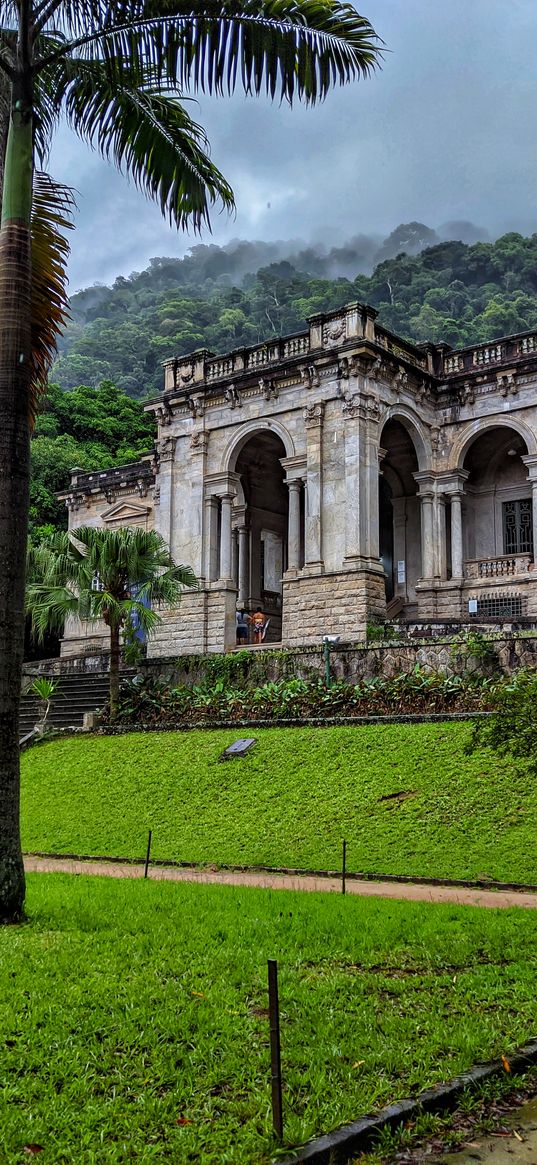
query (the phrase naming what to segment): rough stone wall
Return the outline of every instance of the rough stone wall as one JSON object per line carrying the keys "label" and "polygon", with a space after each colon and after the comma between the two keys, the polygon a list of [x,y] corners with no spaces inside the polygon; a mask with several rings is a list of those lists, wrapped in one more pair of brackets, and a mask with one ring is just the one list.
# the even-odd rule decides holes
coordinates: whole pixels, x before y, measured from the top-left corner
{"label": "rough stone wall", "polygon": [[300,577],[284,583],[282,640],[286,646],[292,647],[310,644],[318,644],[324,635],[338,635],[345,640],[365,639],[366,623],[373,613],[382,616],[385,612],[384,581],[380,574],[352,571]]}
{"label": "rough stone wall", "polygon": [[[442,640],[395,642],[374,646],[342,646],[329,652],[332,677],[350,682],[377,676],[391,677],[412,671],[417,665],[425,671],[464,675],[480,669],[480,661],[471,655],[467,645],[459,637]],[[315,645],[287,650],[262,650],[249,652],[246,667],[252,685],[294,677],[309,679],[324,675],[324,661],[323,648],[318,639]],[[169,657],[154,655],[138,666],[141,673],[161,678],[173,685],[182,683],[193,684],[202,682],[207,670],[207,653],[184,653]],[[488,640],[498,660],[498,667],[509,675],[523,667],[537,668],[537,633],[519,635],[515,634]],[[108,667],[108,655],[85,656],[74,658],[45,660],[24,664],[25,675],[103,671]],[[193,606],[188,613],[183,609],[183,618],[195,620],[202,626],[198,611]]]}

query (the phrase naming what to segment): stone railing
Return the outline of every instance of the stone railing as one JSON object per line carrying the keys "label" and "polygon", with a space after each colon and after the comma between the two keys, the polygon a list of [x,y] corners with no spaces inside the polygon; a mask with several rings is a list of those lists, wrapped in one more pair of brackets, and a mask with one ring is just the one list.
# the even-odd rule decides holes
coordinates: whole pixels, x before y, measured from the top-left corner
{"label": "stone railing", "polygon": [[443,376],[451,376],[496,366],[526,357],[537,353],[537,333],[532,332],[502,339],[445,354],[443,358]]}
{"label": "stone railing", "polygon": [[99,471],[87,472],[77,469],[71,470],[71,488],[76,487],[78,491],[87,494],[93,492],[103,490],[108,487],[126,486],[139,481],[152,481],[154,477],[154,468],[149,457],[141,461]]}
{"label": "stone railing", "polygon": [[372,343],[385,350],[397,361],[404,361],[425,372],[429,369],[427,355],[413,344],[399,338],[375,322],[376,310],[357,303],[351,303],[336,311],[312,316],[307,330],[281,338],[276,337],[248,348],[238,348],[219,357],[205,349],[164,362],[165,380],[165,391],[182,390],[189,392],[202,383],[213,384],[223,380],[230,380],[242,373],[260,371],[271,365],[324,352],[348,343]]}
{"label": "stone railing", "polygon": [[464,576],[469,579],[487,579],[519,576],[528,572],[532,563],[531,555],[525,554],[523,555],[506,555],[477,560],[471,560],[464,563]]}
{"label": "stone railing", "polygon": [[428,365],[427,358],[425,354],[421,352],[413,345],[399,338],[375,323],[375,342],[384,348],[396,358],[407,361],[425,371],[427,371]]}

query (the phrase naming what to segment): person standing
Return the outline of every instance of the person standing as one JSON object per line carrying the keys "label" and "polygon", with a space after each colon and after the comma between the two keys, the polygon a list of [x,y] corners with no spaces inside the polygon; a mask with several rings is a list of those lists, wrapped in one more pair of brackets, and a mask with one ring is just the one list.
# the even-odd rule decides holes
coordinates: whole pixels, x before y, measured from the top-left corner
{"label": "person standing", "polygon": [[266,619],[261,607],[257,607],[253,614],[248,617],[253,629],[254,639],[254,644],[261,644],[263,637],[263,632],[265,627]]}
{"label": "person standing", "polygon": [[236,617],[236,641],[238,646],[247,644],[248,638],[248,618],[244,610],[237,610]]}

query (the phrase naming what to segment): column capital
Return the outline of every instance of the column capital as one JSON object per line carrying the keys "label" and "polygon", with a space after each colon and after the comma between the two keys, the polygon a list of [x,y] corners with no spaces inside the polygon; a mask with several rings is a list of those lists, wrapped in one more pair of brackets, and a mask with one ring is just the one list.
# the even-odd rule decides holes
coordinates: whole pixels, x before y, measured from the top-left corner
{"label": "column capital", "polygon": [[418,486],[418,495],[423,499],[432,499],[436,491],[436,474],[429,471],[420,471],[412,475]]}
{"label": "column capital", "polygon": [[447,471],[437,474],[436,478],[438,490],[446,495],[454,496],[463,494],[465,486],[470,474],[467,470],[460,469],[458,470]]}
{"label": "column capital", "polygon": [[528,477],[531,482],[537,481],[537,455],[531,454],[532,455],[521,456],[521,460],[528,470]]}
{"label": "column capital", "polygon": [[319,401],[314,403],[306,405],[303,411],[304,420],[307,428],[311,428],[320,427],[322,424],[325,406],[325,401]]}

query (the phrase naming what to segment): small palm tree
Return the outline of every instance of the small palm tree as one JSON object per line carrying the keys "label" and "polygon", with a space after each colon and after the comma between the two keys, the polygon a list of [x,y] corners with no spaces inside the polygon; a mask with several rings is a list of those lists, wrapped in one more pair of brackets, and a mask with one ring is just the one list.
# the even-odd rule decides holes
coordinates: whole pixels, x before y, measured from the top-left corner
{"label": "small palm tree", "polygon": [[61,632],[67,617],[72,614],[84,620],[105,622],[110,634],[110,718],[115,719],[118,710],[121,632],[131,626],[134,618],[141,630],[149,636],[163,620],[154,605],[172,606],[178,603],[183,587],[196,587],[198,581],[190,567],[175,564],[165,542],[158,533],[128,527],[115,530],[83,527],[69,533],[60,533],[32,550],[27,602],[34,632],[41,640],[47,630]]}

